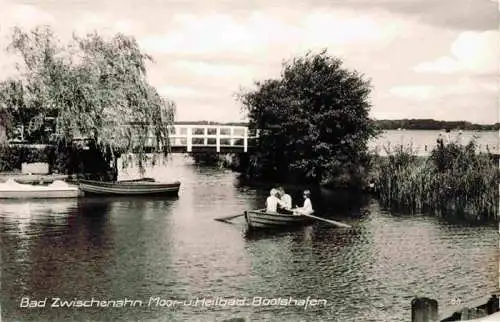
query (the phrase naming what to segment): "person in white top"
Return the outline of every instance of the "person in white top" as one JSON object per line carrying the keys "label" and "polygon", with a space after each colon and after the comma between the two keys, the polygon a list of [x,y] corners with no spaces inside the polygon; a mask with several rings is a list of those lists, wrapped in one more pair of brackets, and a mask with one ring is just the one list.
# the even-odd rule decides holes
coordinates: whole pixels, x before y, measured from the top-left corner
{"label": "person in white top", "polygon": [[270,194],[266,201],[266,212],[269,213],[276,213],[279,202],[278,196],[277,198],[278,193],[276,189],[271,189]]}
{"label": "person in white top", "polygon": [[280,187],[276,190],[278,190],[280,201],[278,205],[278,212],[280,213],[291,214],[292,212],[292,199],[290,195],[286,193],[282,187]]}
{"label": "person in white top", "polygon": [[294,214],[299,215],[306,214],[304,215],[309,215],[313,213],[314,212],[310,198],[311,193],[310,192],[309,190],[305,190],[303,194],[304,199],[304,203],[303,206],[298,208],[294,209]]}

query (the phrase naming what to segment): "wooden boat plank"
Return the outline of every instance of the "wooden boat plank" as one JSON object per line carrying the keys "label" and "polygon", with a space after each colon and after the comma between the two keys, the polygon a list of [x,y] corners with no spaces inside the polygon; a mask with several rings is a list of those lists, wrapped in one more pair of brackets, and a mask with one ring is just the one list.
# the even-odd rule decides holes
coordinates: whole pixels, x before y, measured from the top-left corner
{"label": "wooden boat plank", "polygon": [[263,217],[267,217],[281,219],[285,220],[288,219],[292,219],[303,218],[303,217],[296,215],[291,214],[275,213],[269,213],[258,211],[247,211],[247,213],[253,216]]}
{"label": "wooden boat plank", "polygon": [[79,182],[83,184],[92,185],[102,187],[116,187],[122,189],[127,188],[136,189],[141,188],[150,189],[153,187],[161,187],[163,188],[180,186],[180,182],[178,181],[171,183],[162,183],[145,181],[127,182],[105,182],[89,180],[80,180]]}
{"label": "wooden boat plank", "polygon": [[276,214],[265,213],[264,211],[261,210],[257,211],[246,211],[246,219],[249,227],[256,228],[276,228],[289,226],[293,226],[310,222],[310,218],[295,215],[283,214],[276,213]]}
{"label": "wooden boat plank", "polygon": [[277,223],[287,224],[292,223],[301,222],[305,221],[305,218],[301,217],[293,218],[285,218],[287,219],[279,218],[274,218],[271,216],[265,216],[267,217],[261,216],[254,216],[250,215],[251,220],[256,221],[262,222]]}
{"label": "wooden boat plank", "polygon": [[276,222],[271,221],[259,220],[251,220],[250,218],[251,223],[255,225],[274,226],[289,226],[299,224],[305,223],[303,222],[305,221],[287,222],[289,223],[280,222],[274,221]]}
{"label": "wooden boat plank", "polygon": [[253,224],[265,225],[272,226],[288,226],[300,224],[304,223],[306,221],[287,222],[289,223],[280,222],[274,221],[276,222],[271,221],[259,220],[255,220],[249,219],[252,225]]}
{"label": "wooden boat plank", "polygon": [[86,180],[80,180],[79,185],[81,190],[88,194],[109,195],[130,196],[134,195],[138,196],[157,195],[169,195],[178,193],[180,186],[180,182],[168,183],[144,182],[128,182],[124,183],[110,182],[105,182]]}
{"label": "wooden boat plank", "polygon": [[89,184],[83,183],[79,186],[93,188],[97,190],[101,189],[107,191],[144,191],[144,192],[153,191],[174,190],[178,189],[180,185],[172,186],[155,186],[145,187],[141,186],[135,187],[123,187],[119,185],[113,186],[100,186]]}
{"label": "wooden boat plank", "polygon": [[97,188],[91,185],[83,185],[83,184],[79,187],[85,192],[101,193],[105,194],[109,193],[110,194],[120,194],[124,195],[137,194],[153,194],[170,192],[174,192],[178,191],[178,188],[172,188],[164,189],[166,188],[150,189],[145,189],[141,190],[137,189],[132,190],[130,189],[125,190],[123,189],[113,188],[101,187]]}

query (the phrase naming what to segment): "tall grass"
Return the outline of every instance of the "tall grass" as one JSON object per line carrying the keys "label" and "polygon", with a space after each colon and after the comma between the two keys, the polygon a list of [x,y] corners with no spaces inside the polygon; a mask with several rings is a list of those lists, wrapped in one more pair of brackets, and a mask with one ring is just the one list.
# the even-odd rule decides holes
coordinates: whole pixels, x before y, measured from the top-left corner
{"label": "tall grass", "polygon": [[438,214],[477,220],[494,220],[498,219],[500,173],[497,161],[489,153],[477,153],[477,143],[473,140],[468,145],[463,145],[453,142],[447,144],[441,143],[436,146],[429,157],[417,157],[411,147],[387,151],[387,157],[376,155],[372,163],[372,175],[375,182],[380,200],[386,207],[404,209],[414,212],[432,212]]}

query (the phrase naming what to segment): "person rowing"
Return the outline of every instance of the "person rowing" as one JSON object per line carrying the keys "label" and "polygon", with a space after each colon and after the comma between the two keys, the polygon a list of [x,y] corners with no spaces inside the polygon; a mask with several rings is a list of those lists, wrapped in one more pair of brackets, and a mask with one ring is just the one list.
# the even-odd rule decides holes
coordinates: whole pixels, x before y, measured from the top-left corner
{"label": "person rowing", "polygon": [[314,212],[310,198],[311,194],[309,190],[305,190],[303,194],[304,202],[302,207],[300,207],[293,209],[293,213],[296,215],[310,215]]}
{"label": "person rowing", "polygon": [[275,188],[271,189],[269,197],[266,200],[266,213],[277,213],[278,203],[279,205],[280,201],[278,197],[278,192]]}
{"label": "person rowing", "polygon": [[282,187],[278,187],[277,189],[280,200],[278,204],[278,213],[288,214],[292,214],[293,213],[292,208],[292,199],[290,195],[286,193]]}

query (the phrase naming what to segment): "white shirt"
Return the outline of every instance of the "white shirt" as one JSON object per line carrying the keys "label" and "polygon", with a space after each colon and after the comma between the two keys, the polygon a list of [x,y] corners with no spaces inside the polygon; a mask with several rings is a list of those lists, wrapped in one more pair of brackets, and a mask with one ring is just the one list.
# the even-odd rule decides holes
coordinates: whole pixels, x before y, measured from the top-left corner
{"label": "white shirt", "polygon": [[314,212],[311,201],[309,198],[306,198],[304,202],[303,209],[303,211],[308,213],[309,214],[313,213]]}
{"label": "white shirt", "polygon": [[292,207],[292,199],[290,195],[286,194],[285,194],[281,197],[280,204],[281,206],[286,209],[291,209]]}
{"label": "white shirt", "polygon": [[279,199],[274,196],[269,196],[266,201],[266,212],[269,213],[276,213],[277,211],[277,207],[279,200]]}
{"label": "white shirt", "polygon": [[309,198],[307,198],[304,200],[304,204],[303,207],[297,209],[297,211],[303,214],[312,214],[314,211],[312,207],[312,204]]}

